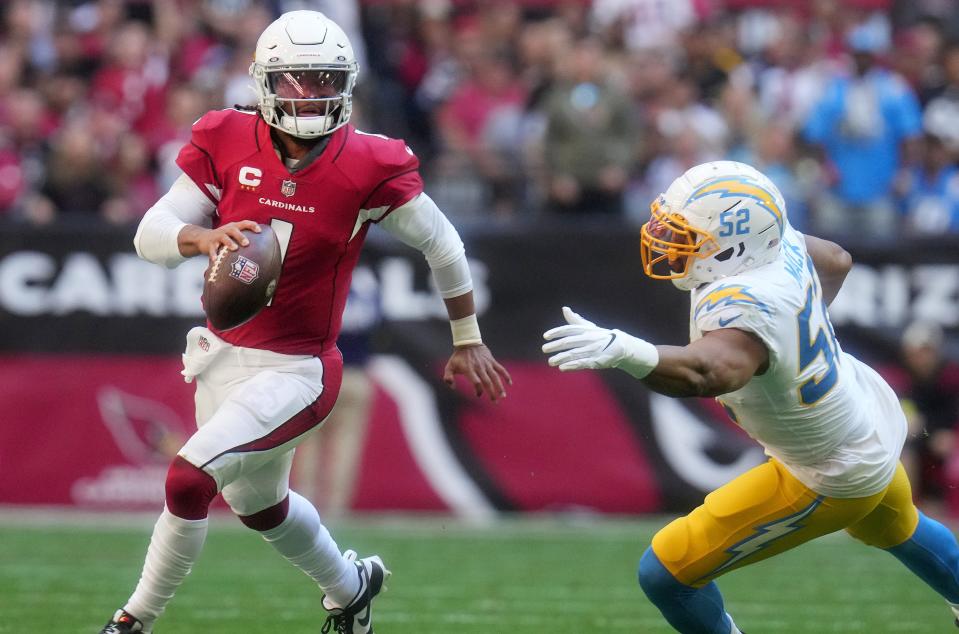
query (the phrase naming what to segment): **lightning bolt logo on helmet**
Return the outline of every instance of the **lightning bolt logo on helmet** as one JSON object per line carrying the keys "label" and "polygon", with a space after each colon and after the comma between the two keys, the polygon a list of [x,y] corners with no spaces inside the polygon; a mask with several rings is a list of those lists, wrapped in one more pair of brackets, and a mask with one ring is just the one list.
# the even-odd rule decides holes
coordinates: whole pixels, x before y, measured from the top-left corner
{"label": "lightning bolt logo on helmet", "polygon": [[729,178],[712,181],[696,190],[687,201],[687,205],[692,202],[712,194],[719,194],[719,198],[747,198],[752,199],[759,203],[760,207],[767,210],[774,217],[782,232],[783,228],[784,215],[782,209],[772,193],[755,182],[745,177]]}

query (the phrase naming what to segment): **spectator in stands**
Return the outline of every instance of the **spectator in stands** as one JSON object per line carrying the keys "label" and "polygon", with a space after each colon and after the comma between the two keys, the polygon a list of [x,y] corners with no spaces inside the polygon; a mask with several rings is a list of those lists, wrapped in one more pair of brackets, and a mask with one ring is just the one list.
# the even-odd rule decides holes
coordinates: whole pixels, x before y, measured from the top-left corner
{"label": "spectator in stands", "polygon": [[168,72],[166,59],[151,48],[151,34],[146,25],[137,21],[124,22],[110,39],[108,61],[92,78],[91,97],[97,108],[108,111],[138,133],[147,133],[162,116]]}
{"label": "spectator in stands", "polygon": [[630,172],[638,153],[636,112],[623,90],[605,80],[604,51],[597,39],[584,39],[575,45],[563,61],[560,73],[561,79],[544,98],[544,110],[546,115],[545,148],[550,208],[561,213],[590,214],[594,213],[621,214],[623,210],[623,195]]}
{"label": "spectator in stands", "polygon": [[[556,67],[573,40],[600,37],[604,84],[617,86],[637,113],[638,126],[621,131],[619,142],[634,130],[643,131],[641,154],[634,147],[630,167],[644,174],[626,187],[639,200],[678,163],[695,156],[736,158],[781,146],[790,126],[823,150],[815,158],[791,150],[771,169],[802,176],[794,208],[822,209],[815,231],[890,234],[897,220],[891,186],[920,183],[897,177],[910,170],[919,130],[916,100],[899,75],[879,68],[879,61],[900,70],[927,106],[923,126],[959,157],[959,45],[943,43],[959,34],[959,8],[941,0],[896,3],[895,11],[876,11],[884,2],[847,2],[783,3],[638,0],[609,0],[533,3],[475,0],[383,3],[331,0],[181,0],[173,3],[136,0],[14,0],[0,4],[0,145],[5,173],[16,174],[2,193],[7,214],[42,222],[54,218],[52,199],[36,196],[48,167],[47,138],[78,118],[88,121],[97,144],[97,167],[105,172],[119,160],[120,139],[135,133],[147,144],[150,174],[165,188],[168,142],[178,141],[197,115],[171,115],[169,108],[192,113],[246,102],[250,36],[278,11],[301,5],[332,12],[356,29],[357,55],[366,35],[371,53],[365,65],[377,82],[356,101],[355,118],[408,141],[417,152],[437,199],[455,215],[508,219],[515,209],[539,208],[550,195],[546,145],[547,99],[557,88]],[[856,73],[836,76],[845,51],[854,52]],[[926,211],[936,191],[921,191]],[[201,108],[170,105],[202,99]]]}
{"label": "spectator in stands", "polygon": [[49,151],[48,140],[56,125],[53,117],[45,105],[43,97],[38,91],[28,88],[16,88],[0,100],[0,139],[5,151],[3,162],[5,173],[11,179],[4,184],[4,206],[10,217],[38,225],[52,222],[56,215],[50,202],[36,193],[42,183]]}
{"label": "spectator in stands", "polygon": [[893,67],[913,87],[921,104],[925,105],[934,97],[942,92],[945,82],[944,72],[941,64],[945,36],[940,22],[932,18],[925,18],[905,29],[897,35],[895,54],[890,61]]}
{"label": "spectator in stands", "polygon": [[929,102],[923,115],[923,123],[924,129],[935,135],[947,145],[950,151],[955,153],[959,152],[959,90],[959,42],[953,42],[946,47],[943,54],[943,72],[945,83],[938,95]]}
{"label": "spectator in stands", "polygon": [[19,88],[10,92],[0,104],[0,120],[6,132],[6,137],[22,155],[36,155],[45,153],[44,144],[57,127],[55,116],[47,107],[43,95],[33,88]]}
{"label": "spectator in stands", "polygon": [[945,357],[943,349],[943,331],[937,324],[925,321],[915,321],[907,327],[901,339],[902,371],[890,370],[888,378],[904,403],[904,410],[909,413],[911,429],[904,454],[904,464],[911,468],[917,477],[912,480],[917,497],[930,501],[941,500],[946,484],[944,465],[956,450],[956,427],[959,422],[959,365]]}
{"label": "spectator in stands", "polygon": [[522,111],[526,98],[525,89],[516,77],[509,50],[486,49],[469,62],[469,76],[454,92],[438,114],[439,131],[448,160],[457,161],[461,167],[480,174],[489,186],[490,208],[494,214],[509,215],[514,212],[518,204],[517,188],[523,175],[517,172],[508,155],[499,152],[487,142],[492,131],[491,124],[502,122],[504,117],[517,121],[517,114]]}
{"label": "spectator in stands", "polygon": [[527,96],[522,124],[521,140],[522,166],[530,185],[527,190],[526,209],[541,210],[546,187],[546,156],[545,147],[548,118],[546,103],[557,80],[557,68],[564,55],[573,45],[573,35],[567,23],[557,17],[529,23],[523,30],[518,41],[518,62]]}
{"label": "spectator in stands", "polygon": [[808,229],[807,183],[801,179],[797,169],[794,131],[788,122],[775,121],[754,129],[750,147],[742,160],[755,167],[768,176],[779,188],[786,203],[790,225],[802,233]]}
{"label": "spectator in stands", "polygon": [[138,222],[143,215],[160,197],[155,178],[151,170],[149,149],[146,142],[139,136],[129,135],[118,147],[109,175],[110,197],[103,205],[101,213],[106,221],[116,224],[127,224]]}
{"label": "spectator in stands", "polygon": [[728,37],[729,31],[722,22],[700,22],[691,27],[684,37],[685,74],[696,85],[697,93],[704,102],[717,103],[731,77],[742,64],[743,60]]}
{"label": "spectator in stands", "polygon": [[595,28],[603,35],[607,41],[620,42],[629,50],[661,49],[674,48],[682,31],[695,23],[697,16],[693,0],[673,0],[666,2],[659,0],[596,0],[592,5],[591,19]]}
{"label": "spectator in stands", "polygon": [[103,206],[110,196],[109,176],[103,168],[97,152],[97,141],[91,133],[88,121],[78,120],[63,128],[57,135],[46,169],[45,180],[39,192],[52,206],[57,216],[84,214],[92,216],[100,214]]}
{"label": "spectator in stands", "polygon": [[58,70],[52,73],[38,77],[35,86],[45,103],[41,107],[41,111],[45,119],[43,126],[45,135],[62,126],[63,122],[73,117],[79,116],[89,105],[87,100],[88,82],[84,77]]}
{"label": "spectator in stands", "polygon": [[12,46],[8,43],[0,44],[0,97],[4,97],[16,88],[22,85],[22,75],[24,64],[22,49]]}
{"label": "spectator in stands", "polygon": [[917,235],[940,235],[948,232],[959,233],[959,169],[956,164],[956,156],[938,136],[928,133],[923,136],[920,152],[920,161],[903,175],[898,185],[901,209],[904,215],[906,228],[909,233]]}
{"label": "spectator in stands", "polygon": [[630,221],[638,226],[648,221],[650,217],[650,204],[657,196],[665,191],[676,176],[693,166],[719,157],[704,150],[707,145],[696,131],[691,128],[676,127],[678,128],[660,128],[656,133],[657,151],[641,179],[631,185],[628,197],[627,215]]}
{"label": "spectator in stands", "polygon": [[726,159],[743,162],[749,162],[744,159],[750,156],[753,137],[762,130],[765,124],[760,113],[754,91],[747,85],[727,83],[722,90],[719,99],[716,100],[718,111],[724,122],[727,130],[727,138],[724,144],[726,150]]}
{"label": "spectator in stands", "polygon": [[821,96],[822,89],[828,80],[828,64],[823,58],[816,42],[810,35],[808,27],[793,17],[783,17],[777,22],[779,37],[772,39],[763,53],[763,60],[766,66],[757,76],[757,90],[760,109],[767,120],[785,123],[796,129],[800,128]]}
{"label": "spectator in stands", "polygon": [[894,235],[897,217],[891,196],[893,181],[901,165],[901,159],[915,154],[904,145],[915,142],[921,130],[919,108],[915,96],[902,79],[877,65],[877,56],[882,50],[883,36],[868,25],[860,25],[850,33],[847,41],[853,56],[854,70],[851,76],[842,75],[834,77],[805,125],[805,136],[810,142],[821,145],[835,172],[835,184],[830,195],[818,201],[817,231],[827,234],[887,239]]}
{"label": "spectator in stands", "polygon": [[21,198],[25,190],[25,180],[19,157],[11,148],[0,149],[0,218],[11,216],[15,211],[18,202]]}
{"label": "spectator in stands", "polygon": [[179,84],[171,87],[167,94],[165,116],[147,138],[158,163],[158,190],[167,191],[182,171],[176,164],[175,160],[180,148],[189,141],[191,126],[200,116],[212,107],[210,96],[191,84]]}

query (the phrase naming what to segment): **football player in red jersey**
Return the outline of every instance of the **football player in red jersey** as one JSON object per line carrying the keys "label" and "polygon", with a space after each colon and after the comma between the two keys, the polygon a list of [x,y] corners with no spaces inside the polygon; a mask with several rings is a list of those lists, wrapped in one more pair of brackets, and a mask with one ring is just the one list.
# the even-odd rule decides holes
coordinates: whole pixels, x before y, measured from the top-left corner
{"label": "football player in red jersey", "polygon": [[370,224],[377,224],[425,255],[450,317],[454,348],[443,377],[451,386],[457,373],[470,381],[478,397],[503,398],[510,376],[483,344],[475,313],[471,279],[462,243],[455,229],[424,191],[416,157],[403,142],[359,131],[350,126],[351,95],[358,71],[353,50],[343,30],[319,12],[297,11],[282,15],[260,35],[250,72],[257,88],[257,110],[227,109],[208,113],[194,124],[191,139],[176,160],[184,172],[162,199],[144,215],[134,241],[140,257],[172,268],[188,257],[246,244],[243,231],[259,231],[257,223],[270,224],[279,238],[284,263],[272,303],[249,322],[227,331],[196,327],[188,335],[183,369],[187,381],[196,380],[197,431],[173,459],[166,481],[166,506],[156,525],[137,588],[100,634],[148,633],[199,555],[207,532],[208,506],[218,492],[241,519],[320,586],[328,616],[322,632],[372,633],[371,603],[390,574],[378,556],[359,559],[352,551],[341,553],[311,503],[288,488],[294,447],[331,412],[340,383],[342,359],[335,345],[353,270]]}

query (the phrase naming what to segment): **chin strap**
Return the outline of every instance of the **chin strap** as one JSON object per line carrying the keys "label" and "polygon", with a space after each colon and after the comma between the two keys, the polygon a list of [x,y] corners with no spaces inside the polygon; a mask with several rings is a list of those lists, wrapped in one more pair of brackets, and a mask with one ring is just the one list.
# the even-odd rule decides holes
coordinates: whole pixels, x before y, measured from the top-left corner
{"label": "chin strap", "polygon": [[314,138],[326,135],[332,132],[340,126],[335,126],[335,118],[331,116],[311,117],[295,117],[284,113],[279,120],[279,127],[285,132],[293,136],[300,138]]}

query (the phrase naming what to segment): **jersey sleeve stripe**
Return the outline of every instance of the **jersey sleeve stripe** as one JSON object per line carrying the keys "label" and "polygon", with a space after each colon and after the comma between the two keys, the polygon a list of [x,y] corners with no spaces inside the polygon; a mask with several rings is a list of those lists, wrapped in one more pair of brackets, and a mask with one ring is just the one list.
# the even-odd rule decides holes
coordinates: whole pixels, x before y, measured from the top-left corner
{"label": "jersey sleeve stripe", "polygon": [[371,220],[372,224],[377,224],[389,216],[394,211],[407,204],[421,194],[416,193],[411,196],[407,199],[391,207],[385,209],[385,212],[381,214],[378,218]]}
{"label": "jersey sleeve stripe", "polygon": [[204,149],[191,140],[191,145],[205,155],[210,164],[210,169],[214,179],[217,186],[222,190],[223,188],[216,171],[214,162],[212,157],[209,152]]}
{"label": "jersey sleeve stripe", "polygon": [[[407,170],[394,174],[383,180],[375,186],[367,197],[360,206],[361,209],[365,209],[370,201],[380,188],[390,181],[400,177],[417,171],[418,167],[414,167]],[[394,208],[401,205],[393,205]],[[404,203],[409,201],[403,201]]]}

